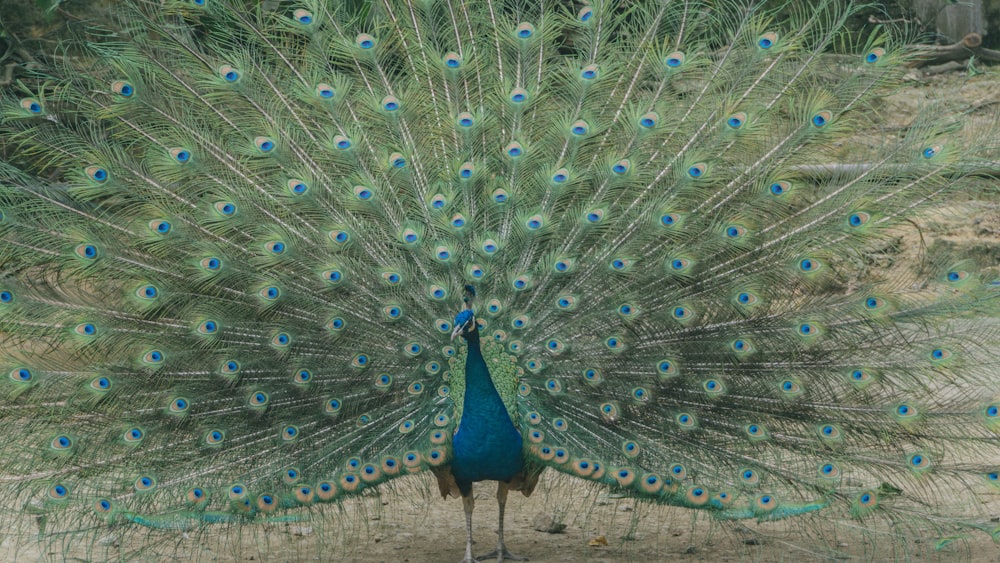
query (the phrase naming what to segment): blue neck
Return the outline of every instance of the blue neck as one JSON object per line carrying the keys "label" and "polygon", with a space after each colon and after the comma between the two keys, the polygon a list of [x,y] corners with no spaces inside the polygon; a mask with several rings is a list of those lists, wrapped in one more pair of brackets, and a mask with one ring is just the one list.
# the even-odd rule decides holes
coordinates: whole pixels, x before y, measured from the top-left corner
{"label": "blue neck", "polygon": [[463,424],[467,417],[472,421],[479,417],[478,413],[486,414],[486,410],[496,416],[502,409],[503,417],[510,423],[510,418],[495,386],[481,351],[479,331],[475,330],[465,336],[468,346],[466,365],[466,389],[463,402]]}
{"label": "blue neck", "polygon": [[472,481],[489,480],[508,481],[523,468],[522,439],[520,433],[514,425],[493,382],[481,350],[478,331],[474,330],[464,336],[468,343],[468,349],[465,370],[466,387],[463,402],[463,412],[453,444],[455,458],[452,464],[452,471],[463,495],[468,494]]}

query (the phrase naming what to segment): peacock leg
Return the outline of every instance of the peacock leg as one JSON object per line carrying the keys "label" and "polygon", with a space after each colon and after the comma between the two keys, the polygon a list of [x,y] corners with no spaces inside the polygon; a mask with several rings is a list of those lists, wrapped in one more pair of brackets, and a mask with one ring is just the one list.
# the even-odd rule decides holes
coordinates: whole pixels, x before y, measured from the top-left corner
{"label": "peacock leg", "polygon": [[467,536],[465,556],[461,563],[474,563],[476,560],[472,554],[473,535],[472,530],[472,517],[474,506],[474,497],[471,489],[468,494],[462,496],[464,513],[465,513]]}
{"label": "peacock leg", "polygon": [[495,557],[498,563],[502,563],[504,560],[527,561],[528,557],[511,554],[507,549],[504,542],[504,522],[505,506],[509,490],[507,482],[498,481],[497,497],[499,508],[498,539],[498,546],[496,550],[487,554],[477,557],[478,562]]}

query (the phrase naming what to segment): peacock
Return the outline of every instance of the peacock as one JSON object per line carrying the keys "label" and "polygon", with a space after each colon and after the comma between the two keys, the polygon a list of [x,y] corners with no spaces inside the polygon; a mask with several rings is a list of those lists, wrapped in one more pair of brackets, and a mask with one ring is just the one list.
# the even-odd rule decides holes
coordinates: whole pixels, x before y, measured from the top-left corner
{"label": "peacock", "polygon": [[[0,106],[0,413],[0,493],[7,530],[15,518],[34,517],[31,534],[63,555],[80,541],[97,558],[153,557],[182,533],[208,538],[219,529],[250,544],[266,524],[336,521],[345,498],[383,493],[393,503],[406,476],[432,474],[442,495],[462,498],[466,524],[465,562],[473,561],[473,483],[498,482],[497,561],[517,559],[504,542],[504,511],[509,491],[531,494],[541,479],[560,474],[639,501],[682,507],[718,522],[803,522],[805,548],[834,558],[840,547],[821,532],[843,526],[869,533],[874,543],[941,547],[979,535],[1000,538],[982,503],[1000,484],[1000,289],[996,268],[949,248],[889,266],[878,263],[903,226],[972,190],[982,170],[996,166],[996,119],[977,119],[975,142],[962,140],[958,130],[975,119],[929,105],[895,130],[872,128],[917,54],[906,47],[913,33],[881,26],[860,34],[847,24],[864,7],[835,1],[774,7],[739,1],[293,0],[252,5],[230,0],[128,0],[115,20],[91,26],[59,56],[19,69]],[[101,540],[111,532],[131,545]]]}

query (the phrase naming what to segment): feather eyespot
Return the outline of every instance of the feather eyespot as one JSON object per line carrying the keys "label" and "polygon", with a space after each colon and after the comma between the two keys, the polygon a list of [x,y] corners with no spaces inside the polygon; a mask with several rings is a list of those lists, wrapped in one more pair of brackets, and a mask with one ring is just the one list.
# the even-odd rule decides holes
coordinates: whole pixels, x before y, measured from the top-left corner
{"label": "feather eyespot", "polygon": [[965,280],[969,277],[969,273],[965,271],[961,270],[951,270],[946,275],[946,281],[953,283],[960,282]]}
{"label": "feather eyespot", "polygon": [[204,440],[205,444],[212,446],[221,444],[225,438],[225,433],[221,430],[217,429],[213,429],[206,433]]}
{"label": "feather eyespot", "polygon": [[258,391],[251,394],[248,399],[248,405],[255,408],[262,407],[266,406],[269,401],[269,397],[265,392]]}
{"label": "feather eyespot", "polygon": [[186,149],[182,148],[171,148],[168,152],[172,159],[176,162],[180,164],[185,164],[189,163],[192,159],[192,155],[190,151]]}
{"label": "feather eyespot", "polygon": [[664,60],[664,64],[670,69],[677,69],[683,66],[685,59],[685,53],[677,51],[667,55]]}
{"label": "feather eyespot", "polygon": [[598,78],[599,74],[599,66],[591,64],[582,68],[580,72],[580,77],[586,80],[592,80]]}
{"label": "feather eyespot", "polygon": [[324,410],[326,414],[335,414],[340,412],[343,404],[341,400],[337,398],[329,398],[324,403]]}
{"label": "feather eyespot", "polygon": [[92,244],[79,244],[74,250],[75,254],[79,257],[86,260],[93,260],[99,257],[99,252],[97,247]]}
{"label": "feather eyespot", "polygon": [[365,186],[357,185],[359,186],[354,186],[353,191],[356,198],[360,201],[367,201],[371,200],[375,198],[375,191],[371,188]]}
{"label": "feather eyespot", "polygon": [[84,169],[85,174],[93,181],[100,184],[105,183],[109,178],[109,174],[107,170],[101,166],[95,165],[91,165]]}
{"label": "feather eyespot", "polygon": [[726,237],[730,239],[737,239],[745,237],[747,233],[747,229],[740,225],[730,225],[725,228],[724,232]]}
{"label": "feather eyespot", "polygon": [[514,88],[510,94],[510,100],[516,104],[520,104],[528,100],[529,94],[526,89],[520,88]]}
{"label": "feather eyespot", "polygon": [[29,114],[36,115],[42,114],[44,110],[43,106],[39,100],[35,98],[25,98],[20,101],[20,107]]}
{"label": "feather eyespot", "polygon": [[683,429],[688,430],[695,428],[697,425],[697,421],[695,416],[689,413],[680,413],[675,416],[675,420],[679,426]]}
{"label": "feather eyespot", "polygon": [[276,286],[266,286],[268,287],[261,288],[258,292],[258,296],[267,301],[277,301],[281,296],[281,290]]}
{"label": "feather eyespot", "polygon": [[103,376],[99,376],[90,381],[90,388],[95,391],[102,393],[105,393],[111,389],[113,385],[111,380],[108,378]]}
{"label": "feather eyespot", "polygon": [[313,377],[312,372],[306,369],[300,369],[295,372],[293,376],[293,383],[301,385],[307,384],[311,381]]}
{"label": "feather eyespot", "polygon": [[827,442],[834,442],[839,441],[843,438],[843,434],[838,426],[833,424],[825,424],[818,427],[818,432],[821,439]]}
{"label": "feather eyespot", "polygon": [[820,477],[826,479],[835,479],[840,477],[841,471],[838,465],[833,463],[825,463],[819,466],[819,471]]}
{"label": "feather eyespot", "polygon": [[778,181],[771,183],[768,189],[770,194],[774,196],[781,196],[787,193],[791,188],[791,184],[786,181]]}
{"label": "feather eyespot", "polygon": [[822,266],[820,262],[812,258],[803,258],[798,262],[798,266],[799,270],[805,273],[810,273],[818,271]]}
{"label": "feather eyespot", "polygon": [[462,64],[462,59],[457,53],[453,52],[449,52],[443,57],[443,61],[446,67],[450,69],[458,69]]}
{"label": "feather eyespot", "polygon": [[675,377],[678,373],[678,369],[673,361],[667,359],[663,359],[656,363],[657,374],[662,379]]}
{"label": "feather eyespot", "polygon": [[394,152],[389,155],[388,160],[389,165],[393,168],[397,169],[401,169],[405,168],[407,163],[405,158],[402,154],[398,152]]}
{"label": "feather eyespot", "polygon": [[387,96],[382,99],[381,104],[382,109],[388,112],[394,112],[400,109],[401,103],[399,99],[394,96]]}
{"label": "feather eyespot", "polygon": [[142,429],[135,427],[125,431],[123,438],[125,442],[130,444],[134,444],[138,443],[142,441],[145,435]]}
{"label": "feather eyespot", "polygon": [[301,9],[296,9],[293,13],[293,17],[294,21],[304,26],[311,25],[314,21],[314,17],[312,13],[307,10],[299,8]]}
{"label": "feather eyespot", "polygon": [[907,461],[911,470],[920,472],[929,469],[931,466],[931,461],[930,457],[922,453],[915,453],[908,456]]}
{"label": "feather eyespot", "polygon": [[594,209],[589,211],[584,215],[584,219],[587,223],[594,224],[598,224],[602,222],[605,217],[605,213],[603,209]]}
{"label": "feather eyespot", "polygon": [[885,50],[881,48],[875,48],[866,54],[864,59],[867,64],[873,64],[879,62],[885,54]]}
{"label": "feather eyespot", "polygon": [[165,355],[161,351],[157,350],[150,350],[143,355],[142,360],[145,364],[156,365],[163,363],[165,359]]}
{"label": "feather eyespot", "polygon": [[831,112],[823,110],[816,113],[810,118],[810,122],[812,126],[818,129],[824,127],[830,123],[833,117]]}
{"label": "feather eyespot", "polygon": [[931,351],[929,355],[931,360],[935,362],[940,362],[948,359],[952,356],[952,352],[950,350],[943,348],[936,348]]}
{"label": "feather eyespot", "polygon": [[187,399],[183,398],[176,398],[170,402],[169,409],[172,413],[181,414],[187,412],[190,407],[190,403]]}
{"label": "feather eyespot", "polygon": [[352,141],[347,137],[343,135],[337,135],[333,137],[332,143],[335,148],[339,150],[346,150],[352,148]]}
{"label": "feather eyespot", "polygon": [[374,380],[374,385],[376,389],[384,390],[390,388],[392,381],[392,377],[388,374],[383,373],[376,376]]}
{"label": "feather eyespot", "polygon": [[476,124],[475,117],[471,113],[467,112],[460,112],[456,118],[456,122],[459,127],[467,129],[472,127]]}
{"label": "feather eyespot", "polygon": [[235,215],[237,211],[237,208],[235,204],[230,202],[216,202],[213,206],[216,212],[223,216],[228,217]]}
{"label": "feather eyespot", "polygon": [[60,484],[56,484],[51,486],[48,490],[48,497],[53,500],[62,500],[66,499],[69,495],[69,489],[66,485]]}
{"label": "feather eyespot", "polygon": [[702,386],[705,392],[710,396],[717,396],[721,395],[725,393],[725,388],[724,384],[720,381],[716,379],[709,379],[703,382]]}
{"label": "feather eyespot", "polygon": [[60,435],[52,439],[50,443],[50,447],[55,450],[59,451],[63,451],[70,450],[73,446],[73,442],[71,438],[65,435]]}
{"label": "feather eyespot", "polygon": [[229,83],[235,83],[239,81],[241,77],[240,72],[236,68],[231,65],[221,65],[217,71],[219,76],[225,81]]}
{"label": "feather eyespot", "polygon": [[687,174],[690,178],[694,179],[698,179],[704,176],[707,172],[707,165],[704,163],[697,163],[690,166],[687,170]]}
{"label": "feather eyespot", "polygon": [[851,214],[848,218],[848,225],[853,228],[857,228],[867,224],[871,220],[871,215],[865,212],[860,211]]}
{"label": "feather eyespot", "polygon": [[758,38],[756,43],[759,48],[765,50],[769,49],[774,46],[777,42],[778,38],[776,33],[772,32],[768,32],[763,34]]}

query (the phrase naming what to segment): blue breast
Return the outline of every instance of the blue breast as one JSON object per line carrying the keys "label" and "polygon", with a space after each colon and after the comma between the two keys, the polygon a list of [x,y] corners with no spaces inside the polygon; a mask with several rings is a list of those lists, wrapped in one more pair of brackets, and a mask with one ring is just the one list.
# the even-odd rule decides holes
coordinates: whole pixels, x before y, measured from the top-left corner
{"label": "blue breast", "polygon": [[507,481],[523,469],[522,437],[510,418],[504,405],[493,383],[480,349],[478,333],[474,332],[465,337],[469,342],[469,351],[466,363],[466,387],[463,411],[458,431],[453,440],[454,457],[451,468],[460,488],[474,481],[489,480]]}

